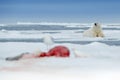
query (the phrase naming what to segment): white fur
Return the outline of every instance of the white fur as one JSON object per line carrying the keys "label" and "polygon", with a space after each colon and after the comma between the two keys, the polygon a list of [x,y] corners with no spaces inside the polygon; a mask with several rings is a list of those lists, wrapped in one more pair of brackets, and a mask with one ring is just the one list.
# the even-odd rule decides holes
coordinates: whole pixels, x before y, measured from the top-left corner
{"label": "white fur", "polygon": [[53,42],[53,38],[49,35],[45,35],[43,39],[45,40],[43,40],[46,45],[51,45],[55,42]]}
{"label": "white fur", "polygon": [[88,37],[104,37],[104,35],[100,24],[96,23],[98,25],[93,24],[95,25],[91,28],[85,31],[84,30],[83,36]]}
{"label": "white fur", "polygon": [[44,45],[45,44],[47,45],[47,49],[48,51],[50,47],[54,42],[52,36],[48,35],[45,35],[43,38]]}

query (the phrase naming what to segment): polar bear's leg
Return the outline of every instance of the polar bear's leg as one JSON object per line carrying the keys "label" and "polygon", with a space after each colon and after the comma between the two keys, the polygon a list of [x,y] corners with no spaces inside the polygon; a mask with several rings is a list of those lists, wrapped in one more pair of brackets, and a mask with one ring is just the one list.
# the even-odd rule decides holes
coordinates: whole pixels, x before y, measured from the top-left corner
{"label": "polar bear's leg", "polygon": [[104,37],[104,34],[102,32],[98,34],[98,37]]}
{"label": "polar bear's leg", "polygon": [[93,32],[92,33],[92,37],[97,37],[97,33]]}

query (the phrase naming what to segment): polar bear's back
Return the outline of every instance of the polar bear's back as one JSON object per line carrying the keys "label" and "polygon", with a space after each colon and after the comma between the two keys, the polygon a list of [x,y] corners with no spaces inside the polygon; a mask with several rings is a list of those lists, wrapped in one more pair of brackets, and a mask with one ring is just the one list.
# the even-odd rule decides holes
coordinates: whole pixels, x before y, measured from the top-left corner
{"label": "polar bear's back", "polygon": [[89,37],[93,37],[93,33],[94,35],[92,28],[89,29],[83,32],[83,36]]}

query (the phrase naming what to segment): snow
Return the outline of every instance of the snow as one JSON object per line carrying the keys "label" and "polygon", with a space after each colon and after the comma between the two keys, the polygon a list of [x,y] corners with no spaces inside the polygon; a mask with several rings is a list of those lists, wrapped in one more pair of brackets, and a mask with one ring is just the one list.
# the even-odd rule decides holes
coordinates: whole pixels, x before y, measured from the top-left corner
{"label": "snow", "polygon": [[[83,45],[82,43],[78,44],[70,43],[67,42],[63,43],[55,43],[49,47],[51,48],[57,45],[61,45],[65,46],[69,48],[71,54],[69,58],[61,58],[51,57],[32,59],[25,59],[17,61],[7,61],[3,60],[4,58],[9,57],[15,56],[25,52],[28,52],[33,53],[39,51],[47,51],[47,49],[46,45],[42,42],[37,42],[39,43],[33,42],[29,42],[31,43],[25,42],[0,42],[0,79],[3,80],[41,80],[39,79],[46,80],[120,80],[120,45],[116,46],[117,45],[106,45],[108,44],[97,42],[100,41],[120,41],[120,30],[103,30],[105,34],[105,38],[92,38],[84,37],[82,36],[82,32],[78,33],[75,32],[79,31],[83,31],[82,29],[80,30],[51,30],[53,31],[48,30],[36,31],[35,30],[29,31],[10,31],[4,32],[0,31],[0,39],[41,39],[48,33],[44,34],[43,32],[58,32],[60,33],[48,34],[52,36],[55,41],[93,41],[92,43],[86,44]],[[73,24],[66,24],[71,26],[72,28]],[[120,28],[117,26],[113,28]],[[104,26],[108,29],[109,27]],[[21,24],[22,23],[18,24],[21,25]]]}
{"label": "snow", "polygon": [[[62,23],[60,22],[22,22],[18,21],[17,23],[7,24],[0,24],[0,26],[4,26],[15,25],[58,25],[70,27],[90,27],[94,24],[92,23],[76,23],[68,22],[70,23],[65,22],[67,23],[63,22]],[[102,26],[112,28],[110,27],[114,27],[119,28],[120,27],[120,23],[102,23]]]}
{"label": "snow", "polygon": [[[39,22],[37,23],[33,22],[35,23],[31,22],[17,22],[17,25],[64,25],[68,26],[72,27],[70,26],[81,25],[86,25],[86,23],[65,23],[53,22]],[[88,24],[87,23],[87,25],[88,25]]]}
{"label": "snow", "polygon": [[[99,79],[106,80],[113,80],[111,79],[119,80],[120,78],[119,73],[120,75],[120,62],[119,64],[120,58],[119,60],[120,56],[119,51],[120,51],[120,47],[116,46],[109,46],[101,43],[96,42],[86,45],[68,44],[69,43],[60,44],[56,44],[52,46],[61,45],[67,46],[70,50],[71,54],[70,58],[54,58],[56,57],[49,58],[31,59],[26,59],[18,61],[14,61],[12,62],[0,60],[0,78],[3,80],[19,80],[23,79],[28,80],[32,80],[36,79],[37,80],[41,79],[46,80],[57,80],[55,79],[62,80],[60,79],[71,80],[77,79],[86,80],[101,80]],[[18,43],[12,42],[14,43],[9,42],[11,43],[0,43],[0,48],[2,48],[0,57],[14,56],[19,54],[23,52],[34,52],[34,50],[39,49],[44,51],[46,50],[46,46],[42,43]],[[75,57],[74,54],[73,48],[74,48],[78,51],[78,56],[79,54],[80,56],[79,52],[81,52],[85,55],[90,55],[86,57]]]}
{"label": "snow", "polygon": [[7,26],[4,24],[0,24],[0,26]]}
{"label": "snow", "polygon": [[[53,34],[52,33],[52,37],[55,39],[59,39],[59,40],[63,39],[66,40],[64,39],[69,40],[67,39],[72,40],[78,40],[82,41],[95,40],[104,40],[102,39],[106,40],[111,39],[115,39],[120,40],[120,34],[119,36],[120,32],[120,31],[118,31],[112,30],[114,31],[110,30],[109,31],[107,30],[108,31],[104,30],[104,32],[106,37],[104,38],[93,38],[83,37],[82,33],[76,33],[76,29],[75,31],[67,31],[67,32],[64,30],[59,33]],[[49,33],[44,34],[43,35],[43,31],[18,31],[20,32],[16,31],[7,31],[6,33],[1,31],[0,34],[0,38],[3,39],[8,39],[9,38],[14,39],[18,38],[16,39],[22,39],[20,38],[27,39],[33,38],[37,39],[40,38],[38,39],[42,39],[42,37],[43,37],[47,34]],[[58,31],[49,31],[50,32],[60,32]],[[44,31],[44,32],[48,32],[48,31]]]}
{"label": "snow", "polygon": [[[68,31],[64,30],[26,30],[28,31],[24,30],[20,31],[13,30],[9,30],[1,29],[0,32],[0,39],[32,39],[30,38],[34,39],[32,38],[37,39],[41,39],[47,34],[52,34],[52,36],[54,39],[61,40],[63,39],[65,42],[65,40],[67,41],[69,40],[74,41],[72,40],[81,41],[89,41],[93,40],[91,41],[98,40],[100,41],[105,40],[110,40],[110,39],[114,40],[112,39],[116,40],[120,40],[120,33],[119,29],[120,31],[120,26],[116,26],[117,25],[119,25],[119,23],[110,24],[109,23],[107,24],[102,24],[103,31],[105,35],[105,38],[93,38],[83,37],[83,31],[92,26],[93,23],[50,23],[46,22],[36,23],[25,23],[19,22],[16,24],[14,24],[14,26],[20,25],[23,26],[21,25],[27,26],[24,24],[39,25],[61,25],[71,28],[69,27],[74,27],[85,28],[83,29],[67,30]],[[13,25],[7,25],[7,27],[12,27]],[[107,26],[109,25],[113,25],[111,24],[115,25],[113,26]],[[105,30],[108,29],[110,30]]]}

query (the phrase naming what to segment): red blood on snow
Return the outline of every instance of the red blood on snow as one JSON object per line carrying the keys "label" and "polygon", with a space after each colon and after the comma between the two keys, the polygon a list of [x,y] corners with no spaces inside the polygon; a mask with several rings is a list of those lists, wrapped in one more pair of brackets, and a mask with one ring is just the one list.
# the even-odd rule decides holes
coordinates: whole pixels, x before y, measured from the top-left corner
{"label": "red blood on snow", "polygon": [[48,56],[52,56],[61,57],[69,57],[70,53],[68,48],[63,46],[57,46],[53,48],[48,51]]}
{"label": "red blood on snow", "polygon": [[40,55],[40,57],[47,57],[51,56],[60,57],[69,57],[70,56],[70,52],[68,48],[64,46],[57,46],[53,48],[48,51],[48,53],[42,52]]}
{"label": "red blood on snow", "polygon": [[39,57],[43,57],[47,56],[47,53],[45,52],[41,52],[39,56]]}

